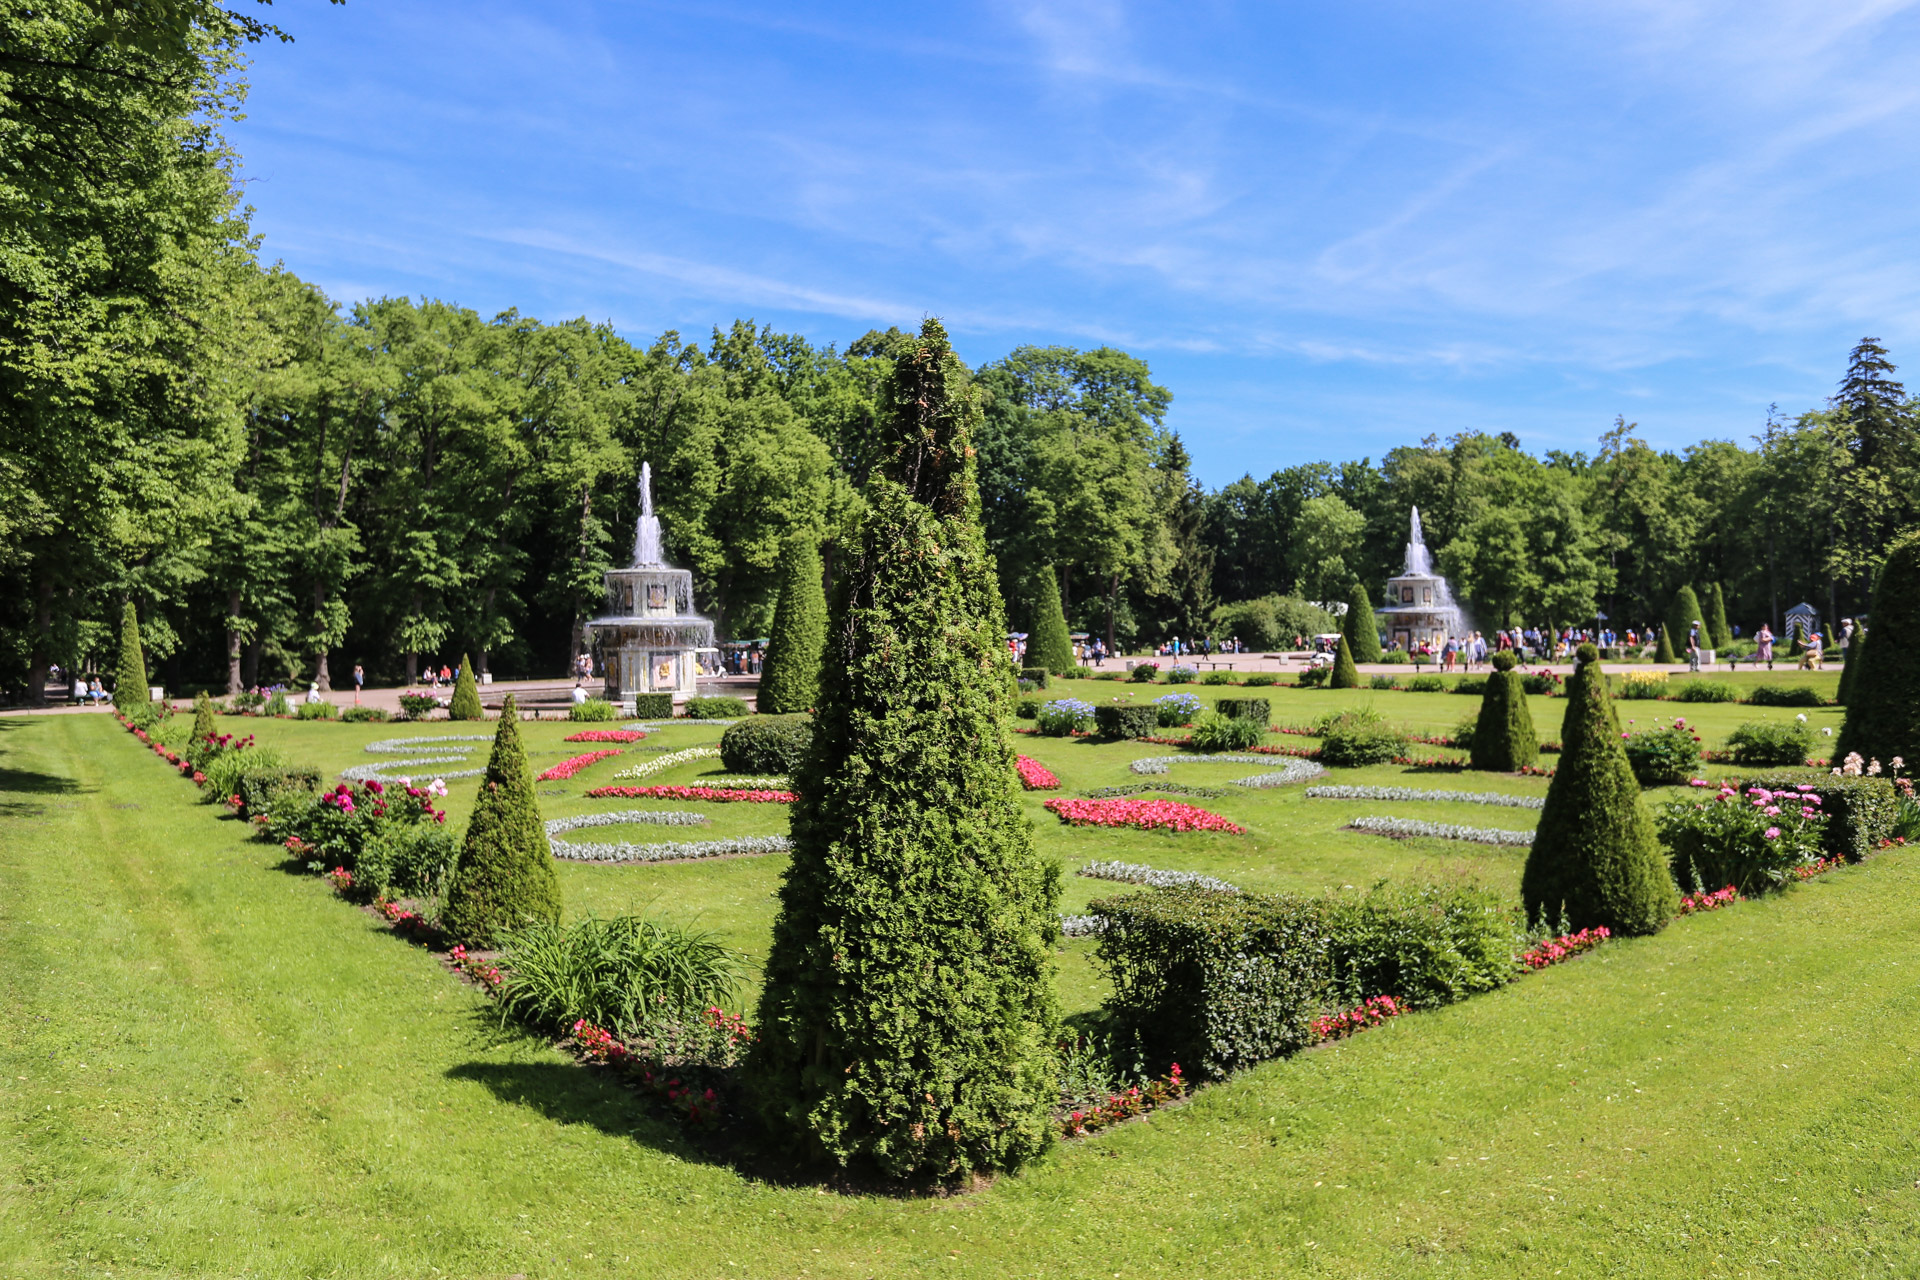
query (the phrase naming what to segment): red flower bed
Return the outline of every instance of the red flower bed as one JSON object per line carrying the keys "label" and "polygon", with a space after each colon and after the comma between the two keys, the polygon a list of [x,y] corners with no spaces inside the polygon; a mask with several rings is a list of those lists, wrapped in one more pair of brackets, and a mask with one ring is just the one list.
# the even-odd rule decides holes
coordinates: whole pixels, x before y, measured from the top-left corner
{"label": "red flower bed", "polygon": [[1741,900],[1734,886],[1730,885],[1722,889],[1711,893],[1703,891],[1682,896],[1678,913],[1682,916],[1716,910]]}
{"label": "red flower bed", "polygon": [[555,765],[538,775],[537,781],[568,780],[582,769],[606,758],[622,754],[622,749],[615,748],[591,752],[571,758]]}
{"label": "red flower bed", "polygon": [[1316,1038],[1323,1040],[1340,1039],[1379,1024],[1406,1011],[1392,996],[1379,996],[1370,999],[1354,1009],[1317,1018],[1311,1024]]}
{"label": "red flower bed", "polygon": [[644,731],[621,729],[614,730],[586,730],[566,736],[563,740],[567,742],[607,742],[630,743],[644,739],[647,735]]}
{"label": "red flower bed", "polygon": [[1062,1136],[1071,1137],[1082,1136],[1185,1097],[1186,1083],[1178,1063],[1171,1066],[1168,1076],[1163,1080],[1150,1081],[1145,1090],[1133,1086],[1123,1093],[1109,1095],[1106,1100],[1085,1111],[1073,1111],[1060,1119]]}
{"label": "red flower bed", "polygon": [[585,794],[591,798],[645,798],[706,801],[722,803],[733,802],[764,803],[794,803],[795,794],[787,790],[765,790],[696,786],[658,785],[646,786],[610,785],[591,789]]}
{"label": "red flower bed", "polygon": [[1244,835],[1245,829],[1218,815],[1192,805],[1169,801],[1124,799],[1053,799],[1045,802],[1045,807],[1069,824],[1150,830],[1161,829],[1176,831],[1219,831]]}
{"label": "red flower bed", "polygon": [[1538,970],[1571,958],[1598,946],[1610,937],[1610,931],[1605,927],[1594,927],[1557,938],[1545,940],[1520,955],[1519,959],[1528,970]]}
{"label": "red flower bed", "polygon": [[1027,790],[1049,790],[1058,789],[1060,785],[1059,779],[1044,766],[1026,755],[1017,755],[1016,764],[1023,787]]}

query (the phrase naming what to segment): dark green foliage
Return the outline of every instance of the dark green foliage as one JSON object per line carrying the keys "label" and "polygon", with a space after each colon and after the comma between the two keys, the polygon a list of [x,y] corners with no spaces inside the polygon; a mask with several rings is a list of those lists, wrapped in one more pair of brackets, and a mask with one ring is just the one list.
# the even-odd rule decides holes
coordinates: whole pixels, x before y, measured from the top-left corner
{"label": "dark green foliage", "polygon": [[1026,655],[1028,663],[1057,675],[1069,675],[1076,665],[1069,630],[1064,615],[1057,577],[1052,565],[1042,565],[1037,572],[1037,588],[1033,617]]}
{"label": "dark green foliage", "polygon": [[1410,692],[1444,692],[1447,688],[1447,682],[1442,676],[1435,674],[1417,674],[1407,679],[1405,687]]}
{"label": "dark green foliage", "polygon": [[1015,711],[1017,718],[1031,720],[1036,718],[1042,700],[1032,697],[1022,697],[1017,700]]}
{"label": "dark green foliage", "polygon": [[218,732],[212,701],[208,694],[203,690],[194,699],[194,719],[189,740],[190,745],[203,742]]}
{"label": "dark green foliage", "polygon": [[[437,705],[436,701],[431,695],[406,693],[399,694],[398,701],[403,717],[409,720],[416,720],[428,718]],[[272,714],[269,710],[266,714]]]}
{"label": "dark green foliage", "polygon": [[490,757],[467,828],[459,860],[449,888],[442,923],[451,937],[472,945],[489,946],[531,921],[558,922],[561,912],[560,889],[518,729],[515,699],[509,693],[502,708]]}
{"label": "dark green foliage", "polygon": [[1159,675],[1157,666],[1150,663],[1141,663],[1133,667],[1129,675],[1130,681],[1138,683],[1150,683],[1156,681]]}
{"label": "dark green foliage", "polygon": [[1214,710],[1231,718],[1253,721],[1264,729],[1270,723],[1271,707],[1270,700],[1266,698],[1221,698],[1216,701]]}
{"label": "dark green foliage", "polygon": [[1228,671],[1212,671],[1205,674],[1200,681],[1203,685],[1214,686],[1232,685],[1236,683],[1233,673]]}
{"label": "dark green foliage", "polygon": [[1718,680],[1690,680],[1681,685],[1672,695],[1675,701],[1690,703],[1731,703],[1737,701],[1737,692],[1731,684]]}
{"label": "dark green foliage", "polygon": [[980,526],[971,437],[979,410],[940,324],[928,320],[918,339],[897,344],[893,371],[879,392],[878,428],[892,457],[868,481],[859,527],[843,540],[830,627],[835,653],[826,667],[814,739],[796,776],[791,861],[783,881],[747,1076],[769,1129],[815,1159],[864,1166],[896,1179],[924,1181],[1019,1165],[1048,1146],[1058,1022],[1049,949],[1058,933],[1059,866],[1037,854],[1021,801],[1008,725],[1015,690],[1006,657],[1004,614]]}
{"label": "dark green foliage", "polygon": [[354,874],[355,887],[375,896],[435,899],[446,892],[449,880],[459,860],[460,844],[442,824],[424,823],[395,824],[362,846],[355,861]]}
{"label": "dark green foliage", "polygon": [[1651,934],[1665,927],[1677,909],[1677,894],[1652,821],[1620,739],[1620,728],[1594,646],[1583,643],[1578,652],[1579,667],[1569,684],[1561,737],[1563,746],[1523,873],[1522,896],[1530,920],[1565,918],[1573,930],[1602,925],[1620,934]]}
{"label": "dark green foliage", "polygon": [[1279,683],[1278,677],[1272,674],[1263,673],[1248,676],[1243,683],[1244,687],[1269,687]]}
{"label": "dark green foliage", "polygon": [[1094,718],[1097,731],[1101,736],[1111,738],[1138,738],[1152,735],[1158,724],[1158,709],[1150,704],[1110,704],[1095,706]]}
{"label": "dark green foliage", "polygon": [[1296,679],[1297,687],[1316,688],[1326,684],[1331,670],[1325,667],[1302,669]]}
{"label": "dark green foliage", "polygon": [[150,703],[150,689],[135,607],[129,600],[124,607],[113,699],[114,705],[125,715],[134,716],[136,711],[149,709]]}
{"label": "dark green foliage", "polygon": [[1411,1009],[1437,1007],[1500,987],[1512,979],[1523,923],[1513,903],[1498,893],[1465,881],[1446,885],[1379,885],[1367,894],[1330,896],[1326,927],[1330,944],[1330,960],[1338,1004],[1350,1007],[1376,995],[1389,994]]}
{"label": "dark green foliage", "polygon": [[1740,725],[1728,735],[1728,748],[1734,763],[1745,766],[1775,767],[1804,765],[1813,748],[1813,736],[1809,727],[1799,723],[1751,722]]}
{"label": "dark green foliage", "polygon": [[1510,650],[1497,650],[1490,656],[1490,664],[1496,672],[1506,672],[1514,670],[1517,665],[1516,655]]}
{"label": "dark green foliage", "polygon": [[1465,676],[1456,681],[1449,691],[1456,694],[1474,696],[1484,696],[1488,682],[1487,677]]}
{"label": "dark green foliage", "polygon": [[820,669],[826,641],[827,614],[821,559],[814,538],[803,534],[792,537],[783,550],[780,589],[757,697],[758,710],[767,714],[787,714],[811,711],[819,696]]}
{"label": "dark green foliage", "polygon": [[1700,739],[1684,728],[1670,726],[1634,734],[1623,741],[1623,747],[1635,776],[1642,787],[1672,786],[1686,783],[1700,767]]}
{"label": "dark green foliage", "polygon": [[1701,623],[1699,643],[1703,648],[1709,644],[1704,614],[1697,596],[1692,587],[1683,585],[1676,594],[1668,610],[1665,633],[1677,659],[1684,661],[1687,641],[1695,622]]}
{"label": "dark green foliage", "polygon": [[1346,637],[1343,635],[1339,642],[1328,686],[1334,689],[1354,689],[1360,686],[1359,674]]}
{"label": "dark green foliage", "polygon": [[483,721],[486,717],[480,699],[470,657],[463,655],[454,690],[448,705],[449,719],[457,721]]}
{"label": "dark green foliage", "polygon": [[1866,631],[1857,625],[1843,661],[1835,699],[1836,703],[1845,707],[1851,703],[1854,684],[1861,665],[1866,639]]}
{"label": "dark green foliage", "polygon": [[302,701],[298,705],[295,714],[297,719],[304,721],[326,720],[330,721],[338,718],[339,708],[330,701],[322,700],[315,702]]}
{"label": "dark green foliage", "polygon": [[1388,652],[1384,652],[1379,661],[1384,664],[1395,665],[1405,665],[1411,661],[1411,656],[1403,650],[1395,650]]}
{"label": "dark green foliage", "polygon": [[611,722],[618,718],[618,708],[611,702],[602,698],[590,698],[569,706],[568,721],[586,723],[598,723]]}
{"label": "dark green foliage", "polygon": [[1021,668],[1019,672],[1019,678],[1025,688],[1028,684],[1035,690],[1046,690],[1049,686],[1049,673],[1044,667],[1031,666]]}
{"label": "dark green foliage", "polygon": [[1852,753],[1887,764],[1894,756],[1920,763],[1920,656],[1915,653],[1915,638],[1920,636],[1920,533],[1898,540],[1888,556],[1873,594],[1873,632],[1879,639],[1862,647],[1859,671],[1850,690],[1845,723],[1838,736],[1835,761]]}
{"label": "dark green foliage", "polygon": [[685,704],[685,715],[691,719],[741,719],[754,714],[743,698],[732,696],[697,696],[688,698]]}
{"label": "dark green foliage", "polygon": [[1261,742],[1266,732],[1266,724],[1251,720],[1227,716],[1214,712],[1205,712],[1198,718],[1188,741],[1194,748],[1208,753],[1243,751]]}
{"label": "dark green foliage", "polygon": [[1374,675],[1369,677],[1368,688],[1375,690],[1391,690],[1400,688],[1397,677],[1382,675]]}
{"label": "dark green foliage", "polygon": [[1660,630],[1655,655],[1655,662],[1659,664],[1671,665],[1677,661],[1676,651],[1670,628],[1663,626]]}
{"label": "dark green foliage", "polygon": [[815,733],[815,717],[802,713],[776,716],[755,716],[728,727],[720,739],[722,763],[729,772],[748,775],[790,775],[798,768]]}
{"label": "dark green foliage", "polygon": [[506,937],[500,997],[507,1010],[525,1024],[552,1034],[565,1034],[577,1019],[630,1038],[661,1016],[683,1016],[732,1002],[742,977],[739,959],[711,933],[629,916],[603,920],[589,916],[566,926],[549,920],[531,923]]}
{"label": "dark green foliage", "polygon": [[1821,810],[1827,815],[1822,843],[1824,854],[1856,862],[1866,859],[1894,834],[1902,802],[1893,784],[1884,777],[1833,776],[1824,769],[1755,777],[1746,785],[1757,785],[1773,790],[1796,790],[1807,784],[1822,799]]}
{"label": "dark green foliage", "polygon": [[1515,671],[1513,655],[1504,651],[1493,654],[1495,670],[1487,679],[1472,738],[1470,763],[1473,769],[1500,772],[1513,772],[1537,762],[1539,753],[1537,732],[1533,723],[1521,673]]}
{"label": "dark green foliage", "polygon": [[1315,734],[1322,740],[1319,758],[1322,763],[1342,767],[1356,767],[1390,762],[1406,752],[1406,734],[1401,730],[1388,724],[1378,712],[1369,707],[1330,714],[1321,718],[1315,725]]}
{"label": "dark green foliage", "polygon": [[1706,614],[1704,620],[1707,646],[1719,650],[1725,650],[1731,647],[1733,639],[1726,612],[1724,594],[1718,581],[1709,587],[1706,603]]}
{"label": "dark green foliage", "polygon": [[1342,623],[1342,631],[1354,661],[1361,664],[1376,663],[1380,660],[1381,651],[1377,613],[1368,593],[1362,584],[1356,581],[1350,597],[1348,609]]}
{"label": "dark green foliage", "polygon": [[652,721],[663,721],[673,719],[675,712],[672,692],[637,692],[632,695],[636,718]]}
{"label": "dark green foliage", "polygon": [[318,770],[276,767],[251,768],[240,775],[236,781],[232,793],[242,797],[240,816],[249,820],[257,815],[266,813],[281,797],[292,795],[309,796],[317,790],[319,779]]}
{"label": "dark green foliage", "polygon": [[1810,687],[1802,686],[1785,687],[1761,685],[1750,690],[1743,701],[1748,705],[1790,707],[1817,707],[1823,705],[1823,701],[1817,691]]}
{"label": "dark green foliage", "polygon": [[385,722],[391,718],[386,709],[363,705],[346,707],[341,711],[340,718],[345,723],[360,723]]}

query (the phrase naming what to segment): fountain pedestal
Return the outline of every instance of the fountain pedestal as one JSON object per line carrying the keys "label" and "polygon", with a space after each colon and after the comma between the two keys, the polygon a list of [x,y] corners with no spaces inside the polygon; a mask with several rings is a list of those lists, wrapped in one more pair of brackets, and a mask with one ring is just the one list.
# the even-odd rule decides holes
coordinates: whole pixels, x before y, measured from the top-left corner
{"label": "fountain pedestal", "polygon": [[1423,643],[1437,649],[1447,638],[1463,636],[1466,629],[1464,615],[1452,596],[1445,578],[1434,572],[1417,509],[1413,508],[1403,574],[1388,579],[1388,604],[1378,611],[1379,622],[1389,641],[1396,642],[1402,651],[1411,651]]}
{"label": "fountain pedestal", "polygon": [[666,692],[688,697],[696,692],[704,657],[716,654],[713,622],[693,612],[691,572],[666,565],[662,558],[659,522],[652,505],[649,464],[643,464],[640,482],[641,504],[631,567],[607,570],[605,577],[610,612],[586,623],[587,634],[600,650],[608,698],[617,701],[644,692]]}

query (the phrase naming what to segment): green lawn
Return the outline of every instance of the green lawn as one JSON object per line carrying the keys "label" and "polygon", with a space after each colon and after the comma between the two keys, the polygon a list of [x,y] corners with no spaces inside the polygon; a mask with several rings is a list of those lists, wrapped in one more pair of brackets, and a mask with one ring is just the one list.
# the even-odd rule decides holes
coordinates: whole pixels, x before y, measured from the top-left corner
{"label": "green lawn", "polygon": [[[702,1158],[625,1094],[546,1045],[497,1030],[481,1001],[422,950],[398,941],[207,805],[106,717],[0,718],[0,1190],[0,1275],[387,1276],[1380,1276],[1908,1276],[1920,1271],[1920,1149],[1908,1118],[1920,1048],[1920,865],[1903,852],[1598,953],[1492,994],[1247,1073],[1179,1108],[1057,1151],[1023,1174],[961,1198],[885,1198],[766,1183]],[[1164,836],[1065,829],[1028,796],[1041,845],[1073,868],[1096,856],[1204,871],[1252,888],[1314,889],[1464,871],[1501,887],[1517,883],[1520,850],[1370,837],[1340,829],[1366,811],[1525,828],[1530,810],[1309,800],[1297,788],[1241,792],[1201,803],[1249,827],[1249,835]],[[706,924],[751,955],[762,954],[782,859],[766,857],[652,867],[562,866],[569,912],[648,910]],[[247,722],[246,728],[329,771],[369,761],[366,742],[462,727]],[[1367,700],[1412,727],[1451,728],[1475,703],[1455,695],[1272,690],[1276,721],[1306,722],[1329,707]],[[1133,780],[1125,761],[1169,749],[1022,738],[1072,791]],[[645,751],[636,749],[540,790],[547,814],[668,805],[580,798]],[[1343,772],[1336,780],[1543,793],[1542,780],[1382,769]],[[1740,720],[1793,716],[1777,709],[1640,702],[1622,715],[1689,715],[1713,744]],[[783,831],[780,807],[694,804],[727,833]],[[1097,1005],[1100,985],[1078,943],[1063,954],[1059,987],[1069,1010]],[[536,769],[578,752],[558,724],[525,726]],[[1216,786],[1253,766],[1174,765],[1175,780]],[[718,729],[683,725],[636,748],[711,744]],[[1068,909],[1120,887],[1068,875]],[[1078,681],[1048,696],[1142,693],[1137,687]],[[705,760],[647,781],[689,782],[720,767]],[[1557,737],[1559,702],[1534,704],[1542,736]],[[451,784],[455,822],[471,804],[470,780]],[[647,828],[661,839],[699,838],[700,828]]]}

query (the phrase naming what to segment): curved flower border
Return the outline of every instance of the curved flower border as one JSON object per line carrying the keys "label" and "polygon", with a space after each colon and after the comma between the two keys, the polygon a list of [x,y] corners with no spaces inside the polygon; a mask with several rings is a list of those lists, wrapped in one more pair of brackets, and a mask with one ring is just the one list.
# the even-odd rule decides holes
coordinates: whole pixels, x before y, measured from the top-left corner
{"label": "curved flower border", "polygon": [[1534,837],[1534,832],[1499,829],[1487,829],[1409,819],[1375,816],[1356,818],[1347,829],[1399,839],[1424,837],[1456,840],[1512,847],[1531,847]]}
{"label": "curved flower border", "polygon": [[1304,794],[1309,798],[1365,800],[1454,802],[1537,810],[1544,808],[1544,797],[1484,792],[1473,792],[1439,789],[1428,790],[1402,787],[1328,785],[1308,788]]}
{"label": "curved flower border", "polygon": [[615,774],[612,781],[650,777],[682,764],[697,760],[719,758],[721,753],[718,747],[692,747],[664,754],[628,767]]}
{"label": "curved flower border", "polygon": [[550,849],[554,858],[577,861],[643,863],[741,855],[760,855],[787,851],[792,847],[788,836],[745,837],[726,840],[665,843],[641,845],[603,842],[577,843],[558,840],[560,834],[587,827],[648,823],[663,825],[692,825],[707,821],[703,815],[674,811],[618,811],[551,820],[545,824]]}
{"label": "curved flower border", "polygon": [[1075,874],[1084,877],[1144,885],[1155,888],[1194,887],[1224,893],[1239,893],[1239,888],[1231,883],[1199,873],[1159,869],[1143,864],[1134,864],[1118,861],[1093,861],[1079,868]]}

